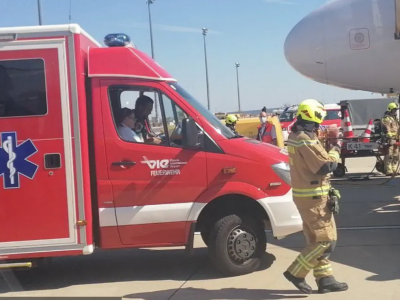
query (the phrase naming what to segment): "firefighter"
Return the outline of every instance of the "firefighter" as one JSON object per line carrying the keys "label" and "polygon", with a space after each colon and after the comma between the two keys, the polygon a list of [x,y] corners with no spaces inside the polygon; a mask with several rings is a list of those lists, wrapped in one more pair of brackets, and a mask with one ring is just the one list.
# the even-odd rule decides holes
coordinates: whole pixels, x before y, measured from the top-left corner
{"label": "firefighter", "polygon": [[237,116],[230,114],[231,115],[227,115],[225,121],[226,126],[234,133],[238,135],[237,131],[236,130],[236,124],[238,120]]}
{"label": "firefighter", "polygon": [[272,144],[276,146],[277,144],[276,129],[274,125],[273,126],[272,121],[268,121],[268,118],[266,112],[265,113],[264,111],[260,113],[260,117],[259,117],[261,124],[258,128],[258,132],[257,139],[263,142]]}
{"label": "firefighter", "polygon": [[328,153],[318,140],[317,132],[326,115],[323,104],[316,100],[310,99],[304,101],[298,106],[297,119],[288,138],[287,147],[289,153],[290,171],[293,193],[293,199],[303,220],[303,230],[307,244],[295,260],[284,273],[285,278],[295,285],[301,291],[308,294],[312,294],[312,288],[304,281],[307,274],[312,270],[320,293],[344,291],[349,288],[346,283],[337,282],[333,276],[332,267],[328,258],[336,246],[337,234],[334,214],[338,214],[338,200],[341,194],[330,186],[329,174],[336,169],[340,158],[340,147],[337,140],[330,144],[330,149]]}
{"label": "firefighter", "polygon": [[381,121],[383,128],[383,132],[388,140],[389,146],[388,152],[385,156],[385,171],[387,176],[390,176],[394,174],[397,175],[397,166],[399,159],[399,149],[395,144],[399,139],[398,134],[399,126],[399,122],[397,118],[397,112],[399,108],[398,104],[394,102],[389,104],[384,116]]}

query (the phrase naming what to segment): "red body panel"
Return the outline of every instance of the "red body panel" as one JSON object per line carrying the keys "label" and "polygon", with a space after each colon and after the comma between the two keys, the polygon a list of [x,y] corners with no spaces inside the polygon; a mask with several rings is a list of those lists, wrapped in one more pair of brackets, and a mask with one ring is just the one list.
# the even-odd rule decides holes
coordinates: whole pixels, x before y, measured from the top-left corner
{"label": "red body panel", "polygon": [[[117,47],[113,48],[95,48],[90,50],[89,72],[89,76],[92,77],[131,77],[147,79],[172,79],[171,75],[145,53],[130,47]],[[105,58],[107,59],[105,64]]]}
{"label": "red body panel", "polygon": [[[82,254],[82,249],[87,245],[93,245],[93,230],[89,162],[86,89],[85,82],[87,75],[87,55],[88,47],[98,47],[95,43],[83,34],[70,34],[45,37],[46,43],[42,43],[43,38],[36,38],[34,32],[18,40],[25,42],[19,48],[7,52],[7,46],[0,50],[0,61],[36,58],[44,60],[47,107],[47,114],[42,115],[0,118],[0,132],[17,132],[18,146],[30,138],[38,151],[27,159],[38,166],[35,176],[32,180],[20,175],[20,187],[16,189],[0,189],[0,226],[8,229],[0,231],[0,259],[15,258],[29,258],[49,256]],[[45,169],[45,154],[61,154],[61,168]],[[86,226],[79,227],[74,223],[79,220],[86,221]],[[18,255],[19,249],[25,253]]]}
{"label": "red body panel", "polygon": [[66,182],[66,177],[64,164],[58,169],[53,170],[53,175],[49,176],[49,172],[44,167],[44,154],[49,153],[60,153],[64,157],[63,131],[61,122],[60,81],[58,63],[58,54],[56,49],[42,49],[40,50],[0,51],[0,60],[13,60],[35,58],[39,57],[43,59],[45,64],[47,101],[48,109],[47,115],[43,116],[8,118],[0,118],[0,124],[1,132],[17,132],[18,145],[30,138],[38,150],[29,160],[39,166],[33,181],[20,175],[20,189],[1,189],[0,202],[0,227],[7,230],[0,230],[0,243],[21,241],[55,239],[67,238],[69,237]]}
{"label": "red body panel", "polygon": [[[131,248],[133,243],[137,248],[154,247],[154,240],[158,240],[158,247],[181,246],[186,245],[189,234],[188,227],[189,229],[191,223],[185,222],[177,222],[173,223],[164,223],[163,229],[157,224],[136,225],[124,226],[119,229],[116,227],[103,227],[100,229],[101,239],[101,249]],[[122,244],[120,238],[120,232],[127,236],[133,231],[140,232],[130,244]]]}
{"label": "red body panel", "polygon": [[[209,188],[215,191],[216,195],[210,194],[209,201],[220,195],[225,194],[232,193],[245,195],[256,200],[269,196],[285,195],[291,187],[284,183],[279,186],[270,187],[269,184],[275,182],[283,182],[271,168],[272,164],[279,163],[287,160],[286,155],[280,153],[278,148],[271,145],[248,139],[236,139],[220,142],[220,145],[228,155],[223,155],[207,153],[207,167]],[[237,168],[237,173],[232,175],[226,175],[222,173],[223,168],[234,166]],[[207,201],[205,197],[202,201]]]}

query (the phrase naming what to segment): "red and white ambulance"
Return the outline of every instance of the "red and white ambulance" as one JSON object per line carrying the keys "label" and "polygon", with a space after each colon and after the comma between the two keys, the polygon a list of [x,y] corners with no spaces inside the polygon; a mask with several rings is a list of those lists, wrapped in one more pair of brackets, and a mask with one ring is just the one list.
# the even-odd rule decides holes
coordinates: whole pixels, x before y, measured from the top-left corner
{"label": "red and white ambulance", "polygon": [[[286,142],[291,131],[291,127],[293,126],[296,121],[296,115],[298,107],[296,104],[295,106],[291,106],[285,109],[285,110],[279,117],[284,137],[284,141]],[[321,125],[322,128],[331,125],[336,124],[340,129],[341,125],[341,106],[337,104],[325,104],[324,106],[327,112],[327,116],[325,117],[324,121]]]}
{"label": "red and white ambulance", "polygon": [[[159,65],[148,56],[133,46],[126,35],[118,34],[109,39],[108,47],[103,47],[76,24],[68,25],[0,28],[0,222],[0,267],[29,267],[44,258],[60,256],[89,255],[97,248],[109,249],[180,246],[192,251],[195,232],[200,232],[209,249],[211,259],[215,266],[229,275],[245,274],[257,269],[266,247],[266,230],[271,230],[274,237],[279,239],[302,230],[302,220],[293,202],[287,153],[276,147],[235,135],[185,90]],[[117,116],[124,107],[134,107],[137,97],[142,94],[153,97],[156,93],[160,103],[163,132],[161,144],[125,141],[119,134]]]}

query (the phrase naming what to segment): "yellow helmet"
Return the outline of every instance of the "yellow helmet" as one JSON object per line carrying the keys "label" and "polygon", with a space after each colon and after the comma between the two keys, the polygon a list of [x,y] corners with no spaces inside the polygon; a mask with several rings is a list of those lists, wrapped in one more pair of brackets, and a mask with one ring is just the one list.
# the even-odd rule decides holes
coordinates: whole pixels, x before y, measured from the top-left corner
{"label": "yellow helmet", "polygon": [[393,102],[389,104],[387,110],[390,112],[395,109],[399,109],[399,105],[395,102]]}
{"label": "yellow helmet", "polygon": [[231,114],[229,115],[227,115],[225,122],[226,124],[230,124],[231,125],[237,122],[238,118],[235,115]]}
{"label": "yellow helmet", "polygon": [[326,111],[323,104],[320,102],[316,100],[312,99],[307,99],[302,102],[298,107],[297,116],[301,116],[301,119],[304,120],[314,122],[320,124],[321,124],[326,116]]}

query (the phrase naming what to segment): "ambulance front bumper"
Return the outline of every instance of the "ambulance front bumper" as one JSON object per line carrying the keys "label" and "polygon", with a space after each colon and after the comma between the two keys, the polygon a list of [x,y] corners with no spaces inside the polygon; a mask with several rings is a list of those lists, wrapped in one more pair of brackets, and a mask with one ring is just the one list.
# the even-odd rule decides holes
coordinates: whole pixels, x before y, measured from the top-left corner
{"label": "ambulance front bumper", "polygon": [[282,238],[288,235],[296,233],[303,230],[303,222],[296,206],[293,201],[292,190],[291,188],[288,193],[282,196],[267,197],[259,200],[258,201],[263,207],[266,211],[270,219],[272,231],[273,236],[277,238]]}

